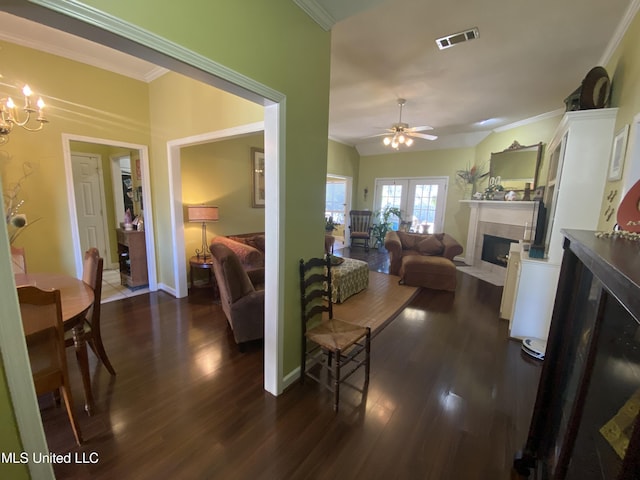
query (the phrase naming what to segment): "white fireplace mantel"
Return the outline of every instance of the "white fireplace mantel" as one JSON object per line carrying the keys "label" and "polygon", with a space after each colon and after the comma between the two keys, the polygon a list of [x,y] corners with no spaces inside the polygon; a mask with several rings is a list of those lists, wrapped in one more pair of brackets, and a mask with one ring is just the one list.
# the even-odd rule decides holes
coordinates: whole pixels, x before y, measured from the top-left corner
{"label": "white fireplace mantel", "polygon": [[[533,201],[503,201],[481,200],[461,200],[460,203],[470,206],[470,214],[469,225],[465,255],[465,263],[468,265],[476,265],[476,249],[478,226],[479,222],[487,222],[523,227],[523,239],[526,234],[531,232],[535,225],[534,213],[537,202]],[[530,232],[524,232],[528,228]]]}

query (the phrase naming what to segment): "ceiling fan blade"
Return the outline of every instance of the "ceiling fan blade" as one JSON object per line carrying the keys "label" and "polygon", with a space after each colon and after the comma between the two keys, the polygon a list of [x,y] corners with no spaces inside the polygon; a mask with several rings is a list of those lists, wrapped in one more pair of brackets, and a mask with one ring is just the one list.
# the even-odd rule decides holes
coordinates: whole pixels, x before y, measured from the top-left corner
{"label": "ceiling fan blade", "polygon": [[417,132],[424,131],[433,130],[433,127],[425,125],[426,126],[423,126],[411,127],[407,129],[410,132]]}
{"label": "ceiling fan blade", "polygon": [[385,133],[370,135],[363,138],[371,138],[384,136],[388,136],[393,135],[393,132],[388,132],[386,133]]}
{"label": "ceiling fan blade", "polygon": [[414,132],[408,132],[408,135],[412,137],[423,138],[421,139],[431,140],[435,140],[439,137],[435,135],[434,135],[418,133]]}

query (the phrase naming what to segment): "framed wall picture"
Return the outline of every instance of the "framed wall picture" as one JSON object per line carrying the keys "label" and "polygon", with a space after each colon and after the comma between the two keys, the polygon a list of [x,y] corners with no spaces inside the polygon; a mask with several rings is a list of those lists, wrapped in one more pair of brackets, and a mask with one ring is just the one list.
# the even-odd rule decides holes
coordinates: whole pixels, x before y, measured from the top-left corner
{"label": "framed wall picture", "polygon": [[265,163],[264,150],[256,148],[251,148],[252,174],[252,207],[257,208],[265,208]]}
{"label": "framed wall picture", "polygon": [[621,180],[624,163],[629,125],[624,125],[616,134],[613,141],[612,155],[611,157],[608,178],[609,181]]}

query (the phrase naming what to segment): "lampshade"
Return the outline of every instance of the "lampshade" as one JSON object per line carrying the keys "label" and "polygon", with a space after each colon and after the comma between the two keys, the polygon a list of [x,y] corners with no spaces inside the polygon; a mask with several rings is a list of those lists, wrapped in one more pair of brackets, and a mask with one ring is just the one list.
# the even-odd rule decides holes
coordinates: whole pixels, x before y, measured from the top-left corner
{"label": "lampshade", "polygon": [[219,220],[219,214],[217,206],[202,205],[195,205],[191,206],[188,206],[188,222],[213,222]]}

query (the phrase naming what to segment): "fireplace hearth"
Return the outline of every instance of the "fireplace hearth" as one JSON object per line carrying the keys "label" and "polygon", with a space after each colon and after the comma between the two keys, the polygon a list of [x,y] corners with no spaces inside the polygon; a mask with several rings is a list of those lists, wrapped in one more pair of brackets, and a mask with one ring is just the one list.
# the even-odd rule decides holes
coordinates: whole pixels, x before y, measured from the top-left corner
{"label": "fireplace hearth", "polygon": [[506,267],[511,243],[517,243],[517,240],[485,234],[483,236],[481,260],[500,266]]}

